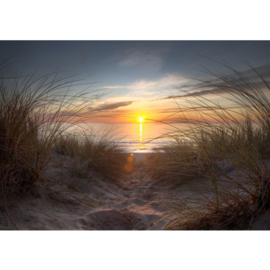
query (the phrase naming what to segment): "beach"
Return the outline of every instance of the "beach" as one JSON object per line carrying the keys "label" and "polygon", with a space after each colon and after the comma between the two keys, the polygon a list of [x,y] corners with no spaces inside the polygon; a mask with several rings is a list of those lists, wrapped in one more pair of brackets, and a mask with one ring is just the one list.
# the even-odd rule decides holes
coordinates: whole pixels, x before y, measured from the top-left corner
{"label": "beach", "polygon": [[[167,229],[169,224],[175,220],[186,222],[191,217],[178,210],[179,202],[183,204],[189,202],[194,209],[204,208],[203,197],[211,198],[213,192],[206,187],[211,185],[210,181],[203,178],[199,178],[184,182],[177,187],[164,186],[158,179],[152,179],[145,166],[150,156],[156,154],[135,152],[126,154],[127,162],[123,166],[131,163],[132,169],[126,173],[126,177],[117,181],[112,181],[99,172],[89,169],[88,173],[80,176],[72,174],[70,168],[78,160],[67,156],[52,153],[48,164],[43,173],[43,181],[38,183],[17,197],[7,197],[6,204],[0,208],[0,230],[6,230],[133,230],[160,230]],[[254,229],[269,229],[269,211],[259,217],[250,228]],[[232,170],[229,175],[235,178],[237,173]],[[225,165],[223,170],[228,170]]]}
{"label": "beach", "polygon": [[[102,175],[94,171],[90,172],[87,177],[72,177],[68,169],[73,159],[68,157],[54,154],[44,173],[44,179],[46,179],[42,185],[36,185],[26,194],[21,198],[8,198],[8,210],[0,211],[1,218],[0,225],[0,229],[39,230],[139,230],[150,229],[159,230],[163,229],[169,221],[165,216],[169,211],[166,201],[166,195],[158,185],[144,173],[142,168],[138,168],[128,176],[126,180],[121,183],[113,183],[104,178]],[[147,153],[137,153],[133,155],[133,163],[143,163]]]}

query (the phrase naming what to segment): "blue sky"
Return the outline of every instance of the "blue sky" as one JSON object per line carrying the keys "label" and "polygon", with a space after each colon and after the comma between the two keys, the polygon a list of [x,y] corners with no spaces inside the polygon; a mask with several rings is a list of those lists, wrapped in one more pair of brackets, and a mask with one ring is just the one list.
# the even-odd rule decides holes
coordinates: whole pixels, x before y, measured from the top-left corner
{"label": "blue sky", "polygon": [[239,70],[246,70],[248,66],[242,61],[249,61],[255,68],[270,65],[270,41],[262,41],[0,41],[0,60],[11,57],[12,66],[9,71],[10,76],[18,72],[22,75],[29,75],[36,71],[40,76],[60,69],[59,76],[76,76],[76,78],[83,79],[85,86],[78,86],[76,90],[81,90],[85,88],[87,83],[93,83],[88,92],[97,90],[105,95],[98,99],[89,110],[96,117],[96,121],[117,121],[121,122],[130,121],[132,117],[139,115],[145,115],[150,118],[162,118],[161,113],[172,111],[175,105],[173,101],[165,98],[181,95],[181,90],[188,86],[196,85],[195,79],[207,80],[212,77],[205,72],[204,67],[216,73],[226,74],[229,70],[214,61],[227,63]]}

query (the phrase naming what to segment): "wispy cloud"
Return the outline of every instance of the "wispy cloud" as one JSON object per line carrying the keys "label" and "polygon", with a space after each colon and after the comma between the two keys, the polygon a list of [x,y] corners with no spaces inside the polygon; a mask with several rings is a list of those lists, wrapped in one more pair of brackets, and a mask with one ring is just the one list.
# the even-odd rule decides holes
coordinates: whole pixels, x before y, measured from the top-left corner
{"label": "wispy cloud", "polygon": [[123,107],[131,105],[134,101],[123,101],[125,102],[121,102],[109,103],[108,102],[93,108],[94,107],[88,107],[89,111],[94,112],[99,112],[104,111],[111,110],[121,107]]}
{"label": "wispy cloud", "polygon": [[139,97],[160,95],[162,92],[166,92],[171,91],[173,92],[183,85],[188,84],[189,80],[185,78],[180,74],[167,74],[159,78],[153,80],[145,79],[144,78],[138,79],[131,83],[126,85],[110,85],[98,88],[97,90],[104,89],[111,89],[120,90],[124,89],[127,90],[126,95]]}
{"label": "wispy cloud", "polygon": [[[171,95],[164,97],[160,99],[152,100],[150,101],[157,101],[169,99],[173,99],[187,97],[197,97],[211,94],[213,95],[217,95],[221,94],[228,93],[228,84],[221,79],[216,77],[210,80],[204,82],[200,82],[195,84],[191,82],[192,83],[183,84],[179,89],[179,94],[175,95]],[[261,88],[265,87],[265,83],[259,78],[258,74],[263,77],[268,85],[270,82],[270,64],[258,67],[254,73],[254,70],[250,69],[245,70],[240,73],[236,73],[229,75],[225,76],[225,78],[230,80],[231,85],[235,85],[234,89],[241,88],[247,88],[247,90],[253,87],[259,87]]]}
{"label": "wispy cloud", "polygon": [[111,89],[117,89],[122,88],[122,86],[116,85],[112,85],[110,86],[109,84],[108,86],[104,86],[96,88],[96,90],[100,90]]}
{"label": "wispy cloud", "polygon": [[182,84],[187,82],[188,80],[185,78],[180,74],[167,74],[155,80],[153,80],[139,79],[127,87],[128,89],[133,90],[139,89],[142,90],[149,90],[151,89],[155,90],[159,90],[163,89],[172,90],[181,86]]}
{"label": "wispy cloud", "polygon": [[116,61],[117,65],[121,67],[138,67],[144,71],[153,72],[159,71],[162,67],[164,63],[164,59],[169,51],[169,47],[163,45],[155,48],[147,46],[148,42],[138,43],[137,45],[119,52],[113,56],[110,60]]}

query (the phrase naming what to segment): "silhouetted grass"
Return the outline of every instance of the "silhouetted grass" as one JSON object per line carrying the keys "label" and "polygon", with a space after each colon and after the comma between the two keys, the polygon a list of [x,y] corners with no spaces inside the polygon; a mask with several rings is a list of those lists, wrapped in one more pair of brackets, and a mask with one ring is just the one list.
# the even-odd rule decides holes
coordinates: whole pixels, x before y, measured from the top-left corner
{"label": "silhouetted grass", "polygon": [[[184,202],[179,198],[175,198],[176,202],[172,205],[179,213],[183,211],[183,207],[190,210],[185,212],[187,223],[180,218],[176,218],[168,225],[166,229],[238,229],[249,228],[256,217],[269,206],[270,182],[270,173],[269,169],[270,151],[269,145],[270,133],[270,101],[269,97],[270,89],[268,83],[252,66],[248,65],[257,77],[255,81],[240,72],[228,67],[234,75],[224,76],[212,74],[217,80],[205,82],[205,86],[212,88],[222,96],[233,104],[235,109],[227,108],[201,95],[189,95],[186,106],[179,105],[179,122],[188,124],[190,129],[178,132],[178,138],[189,138],[191,144],[195,146],[197,154],[191,154],[191,151],[186,151],[184,146],[175,146],[165,151],[166,157],[163,161],[161,176],[166,177],[168,185],[175,184],[194,177],[199,177],[200,188],[194,183],[190,185],[190,189],[196,190],[199,199],[195,200],[193,198]],[[196,112],[197,119],[189,118],[188,111]]]}
{"label": "silhouetted grass", "polygon": [[[42,182],[41,174],[49,159],[53,143],[69,126],[75,123],[78,116],[83,110],[89,100],[82,101],[82,93],[76,94],[71,94],[69,90],[77,82],[73,79],[67,78],[58,78],[57,73],[53,73],[46,76],[39,77],[34,74],[32,76],[8,78],[0,74],[0,174],[1,178],[0,183],[0,195],[5,196],[8,194],[16,194],[21,196],[31,188],[33,184]],[[79,105],[75,105],[77,101],[81,101]]]}
{"label": "silhouetted grass", "polygon": [[91,169],[99,172],[111,180],[119,180],[123,178],[128,171],[126,169],[128,154],[124,152],[124,149],[120,148],[118,144],[119,138],[110,131],[106,131],[101,133],[90,131],[83,131],[82,133],[76,135],[68,134],[60,136],[55,142],[55,149],[57,153],[73,157],[77,157],[77,160],[74,159],[73,165],[70,169],[75,175],[79,175]]}
{"label": "silhouetted grass", "polygon": [[171,185],[169,186],[174,187],[179,186],[188,181],[199,177],[202,175],[202,171],[206,168],[200,163],[198,163],[198,151],[195,150],[193,146],[183,143],[175,138],[175,141],[170,144],[166,145],[162,147],[162,151],[156,151],[152,154],[149,154],[147,157],[146,167],[148,172],[152,178],[157,180],[159,184],[166,186]]}

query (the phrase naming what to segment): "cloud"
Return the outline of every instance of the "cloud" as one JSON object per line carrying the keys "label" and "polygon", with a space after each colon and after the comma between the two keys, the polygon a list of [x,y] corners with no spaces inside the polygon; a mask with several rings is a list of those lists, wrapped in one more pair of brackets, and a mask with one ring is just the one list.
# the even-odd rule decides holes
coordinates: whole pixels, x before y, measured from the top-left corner
{"label": "cloud", "polygon": [[131,83],[126,85],[111,85],[98,88],[97,90],[104,89],[112,89],[119,90],[124,89],[128,95],[134,97],[134,96],[139,97],[160,95],[163,91],[167,91],[165,92],[177,90],[178,92],[178,88],[187,83],[189,80],[185,78],[180,74],[170,74],[168,73],[161,77],[153,80],[146,79],[140,78],[142,79],[138,79]]}
{"label": "cloud", "polygon": [[118,89],[123,88],[123,86],[117,85],[114,85],[110,86],[104,86],[96,88],[96,90],[100,90],[111,89]]}
{"label": "cloud", "polygon": [[90,110],[88,111],[95,112],[99,112],[107,110],[112,110],[117,108],[126,106],[130,105],[135,101],[125,101],[123,102],[107,103],[100,105],[99,106],[95,108],[91,107],[87,108]]}
{"label": "cloud", "polygon": [[161,46],[157,44],[156,48],[148,46],[148,42],[143,42],[145,43],[140,43],[135,46],[122,51],[113,56],[110,60],[116,61],[118,66],[126,68],[127,67],[138,67],[143,70],[149,72],[154,72],[158,71],[162,68],[164,61],[165,57],[169,51],[169,48],[166,46]]}
{"label": "cloud", "polygon": [[[152,96],[152,100],[150,101],[162,100],[178,98],[185,97],[190,97],[201,96],[211,94],[221,94],[226,92],[225,88],[225,83],[220,80],[221,79],[215,78],[201,82],[183,77],[183,75],[179,73],[168,73],[163,76],[156,79],[151,80],[143,78],[138,79],[131,83],[126,85],[109,85],[101,87],[96,90],[104,89],[127,90],[126,93],[130,98],[139,97],[144,97],[148,98]],[[250,80],[254,87],[259,87],[263,86],[263,82],[258,82],[258,76],[252,69],[248,69],[240,72]],[[262,66],[255,68],[259,74],[266,79],[270,78],[270,64]],[[242,78],[234,74],[230,74],[225,77],[228,78],[239,85],[243,84]],[[169,91],[171,94],[164,97]]]}
{"label": "cloud", "polygon": [[197,97],[212,94],[217,95],[227,93],[232,89],[237,90],[245,89],[247,90],[257,88],[266,88],[265,83],[260,79],[259,75],[265,79],[266,83],[270,84],[270,64],[256,68],[256,72],[251,68],[243,71],[239,73],[235,72],[231,74],[223,76],[213,74],[213,76],[217,76],[213,79],[209,80],[203,82],[186,84],[182,85],[179,89],[180,94],[175,95],[171,95],[160,99],[152,100],[150,101],[156,101],[169,99],[173,99],[187,97]]}
{"label": "cloud", "polygon": [[184,83],[188,81],[180,75],[182,74],[166,74],[166,75],[155,80],[139,79],[138,79],[133,83],[125,87],[130,90],[134,90],[138,89],[140,90],[163,89],[169,89],[171,90],[178,87]]}
{"label": "cloud", "polygon": [[119,66],[126,67],[139,66],[152,72],[160,70],[163,64],[163,59],[162,55],[164,54],[164,51],[160,50],[156,50],[151,52],[147,53],[139,51],[134,51],[125,55],[122,60],[121,59],[118,63]]}

